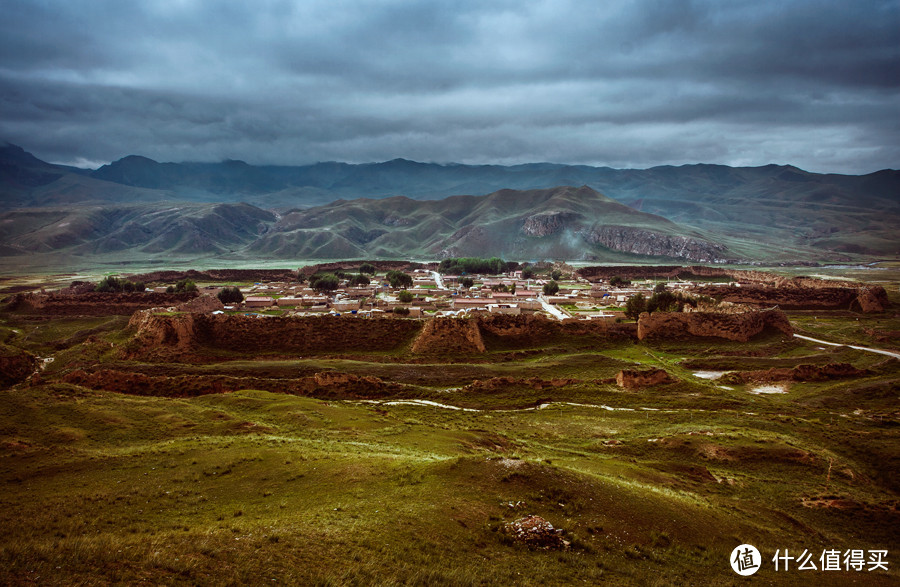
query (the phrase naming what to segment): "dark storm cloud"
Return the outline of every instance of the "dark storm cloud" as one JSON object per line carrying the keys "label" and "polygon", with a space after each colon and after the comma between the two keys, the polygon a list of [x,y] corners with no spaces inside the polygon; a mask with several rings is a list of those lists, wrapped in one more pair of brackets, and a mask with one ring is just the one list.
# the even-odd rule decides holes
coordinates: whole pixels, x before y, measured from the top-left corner
{"label": "dark storm cloud", "polygon": [[864,172],[899,165],[900,5],[897,1],[826,2],[633,1],[453,2],[393,0],[218,2],[199,0],[70,2],[7,2],[0,26],[0,135],[51,161],[108,161],[134,152],[162,160],[214,160],[233,157],[257,163],[300,163],[321,160],[369,161],[403,157],[422,160],[513,163],[544,160],[635,167],[702,161],[741,164],[791,163],[813,170]]}

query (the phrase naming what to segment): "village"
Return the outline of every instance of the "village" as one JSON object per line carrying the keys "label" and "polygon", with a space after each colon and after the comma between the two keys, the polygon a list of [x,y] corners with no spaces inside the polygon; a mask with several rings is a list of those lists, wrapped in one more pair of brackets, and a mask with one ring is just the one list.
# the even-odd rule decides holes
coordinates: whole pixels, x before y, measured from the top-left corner
{"label": "village", "polygon": [[[558,271],[544,275],[529,275],[529,271],[517,270],[498,275],[478,274],[444,275],[430,269],[414,269],[404,272],[392,271],[375,273],[367,277],[365,286],[358,283],[360,274],[339,273],[338,283],[331,282],[333,289],[315,283],[292,281],[266,281],[230,286],[219,284],[199,284],[198,293],[223,300],[223,306],[207,305],[201,308],[214,313],[254,315],[261,317],[326,315],[365,318],[379,317],[416,318],[455,316],[540,314],[560,320],[568,319],[617,321],[625,318],[625,307],[631,297],[640,294],[648,298],[663,283],[669,292],[687,291],[697,283],[651,279],[632,282],[615,278],[592,283],[573,272],[563,276]],[[152,289],[159,294],[171,290],[171,286],[163,285]],[[230,296],[221,295],[230,289]]]}

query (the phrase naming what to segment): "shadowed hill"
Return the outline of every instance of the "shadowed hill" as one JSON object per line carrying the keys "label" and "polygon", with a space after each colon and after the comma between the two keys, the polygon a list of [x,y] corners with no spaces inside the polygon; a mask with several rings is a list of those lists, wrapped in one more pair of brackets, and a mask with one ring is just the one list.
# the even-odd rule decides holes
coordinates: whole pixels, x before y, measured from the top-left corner
{"label": "shadowed hill", "polygon": [[[654,246],[635,247],[628,243],[636,237],[632,229],[623,233],[611,216],[628,217],[621,224],[635,229],[647,220],[604,206],[604,220],[563,197],[528,208],[525,194],[565,185],[583,185],[637,211],[657,216],[647,229],[674,237],[662,219],[670,220],[685,240],[663,242],[662,248],[681,252],[674,257],[699,260],[719,256],[696,249],[696,239],[726,243],[732,258],[780,260],[807,259],[849,259],[848,254],[891,256],[900,253],[896,227],[900,219],[900,171],[886,170],[862,176],[810,173],[791,166],[770,165],[746,169],[704,164],[638,170],[542,163],[511,166],[419,163],[402,159],[370,164],[320,163],[302,166],[254,166],[237,160],[218,163],[160,163],[141,156],[129,156],[91,172],[43,162],[19,148],[8,144],[0,148],[0,205],[4,208],[93,204],[119,205],[173,200],[195,202],[246,202],[263,209],[290,209],[296,224],[284,224],[251,248],[254,255],[383,256],[417,254],[485,254],[500,254],[619,260],[608,251],[627,251],[631,254],[652,255],[661,247],[653,242],[653,234],[644,234],[639,239]],[[463,220],[474,211],[475,199],[445,199],[427,220],[428,205],[416,206],[415,201],[433,201],[460,194],[491,195],[487,201],[478,203],[477,222]],[[384,227],[370,218],[380,211],[373,201],[383,200],[396,217]],[[586,240],[607,249],[607,256],[581,250],[573,257],[571,251]],[[518,222],[527,222],[525,241],[510,240]],[[322,205],[313,214],[297,220],[298,210]],[[512,209],[505,190],[518,194]],[[325,226],[334,229],[322,235],[309,232]],[[531,238],[545,238],[537,248]],[[592,221],[605,229],[593,231]],[[530,213],[531,220],[515,216]],[[337,221],[338,213],[349,215]]]}

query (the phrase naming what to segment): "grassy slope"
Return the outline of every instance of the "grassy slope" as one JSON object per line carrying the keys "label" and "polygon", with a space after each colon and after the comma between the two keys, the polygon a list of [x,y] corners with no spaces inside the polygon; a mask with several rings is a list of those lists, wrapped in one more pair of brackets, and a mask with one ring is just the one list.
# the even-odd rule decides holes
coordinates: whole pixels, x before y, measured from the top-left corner
{"label": "grassy slope", "polygon": [[[895,422],[897,363],[843,349],[817,350],[815,345],[774,337],[745,345],[708,343],[606,344],[585,349],[576,341],[550,341],[532,350],[496,348],[473,364],[463,359],[435,364],[407,363],[403,355],[293,360],[233,361],[215,365],[119,365],[152,373],[248,373],[272,377],[330,369],[374,375],[409,386],[407,396],[491,411],[463,412],[428,407],[328,401],[253,391],[186,399],[126,396],[54,383],[0,392],[0,484],[5,488],[0,501],[0,581],[60,584],[104,582],[371,584],[557,584],[608,581],[623,584],[735,581],[725,561],[730,549],[743,542],[755,543],[769,559],[777,548],[889,548],[898,543],[898,434]],[[108,319],[31,322],[6,316],[6,341],[56,359],[44,373],[49,380],[75,363],[111,360],[108,342],[123,343],[122,325]],[[859,380],[792,385],[789,395],[755,396],[744,385],[726,389],[692,376],[685,360],[741,370],[844,359],[874,372]],[[565,529],[574,549],[566,552],[530,551],[499,532],[502,523],[534,513]],[[681,379],[680,383],[633,393],[595,382],[628,365],[660,365]],[[584,383],[540,391],[516,384],[492,392],[447,390],[495,376],[584,379]],[[561,405],[517,411],[548,399],[624,409]],[[817,575],[816,580],[841,582],[847,574]],[[865,573],[866,582],[890,581],[887,576]],[[799,581],[808,577],[797,573],[776,578]],[[770,564],[758,576],[776,579]],[[804,507],[834,502],[844,507]]]}

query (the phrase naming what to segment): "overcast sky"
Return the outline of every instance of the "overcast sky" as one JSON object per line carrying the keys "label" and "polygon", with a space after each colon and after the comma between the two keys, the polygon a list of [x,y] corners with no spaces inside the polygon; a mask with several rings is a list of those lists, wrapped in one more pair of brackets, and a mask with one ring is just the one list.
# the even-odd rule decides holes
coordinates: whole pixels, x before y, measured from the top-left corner
{"label": "overcast sky", "polygon": [[135,153],[161,161],[215,161],[233,157],[252,163],[300,164],[330,160],[354,162],[382,161],[400,157],[421,161],[505,164],[542,161],[628,167],[704,162],[736,165],[793,164],[808,170],[857,173],[900,167],[900,0],[753,0],[544,0],[255,0],[251,2],[198,0],[4,0],[0,22],[0,137],[50,161],[95,166]]}

